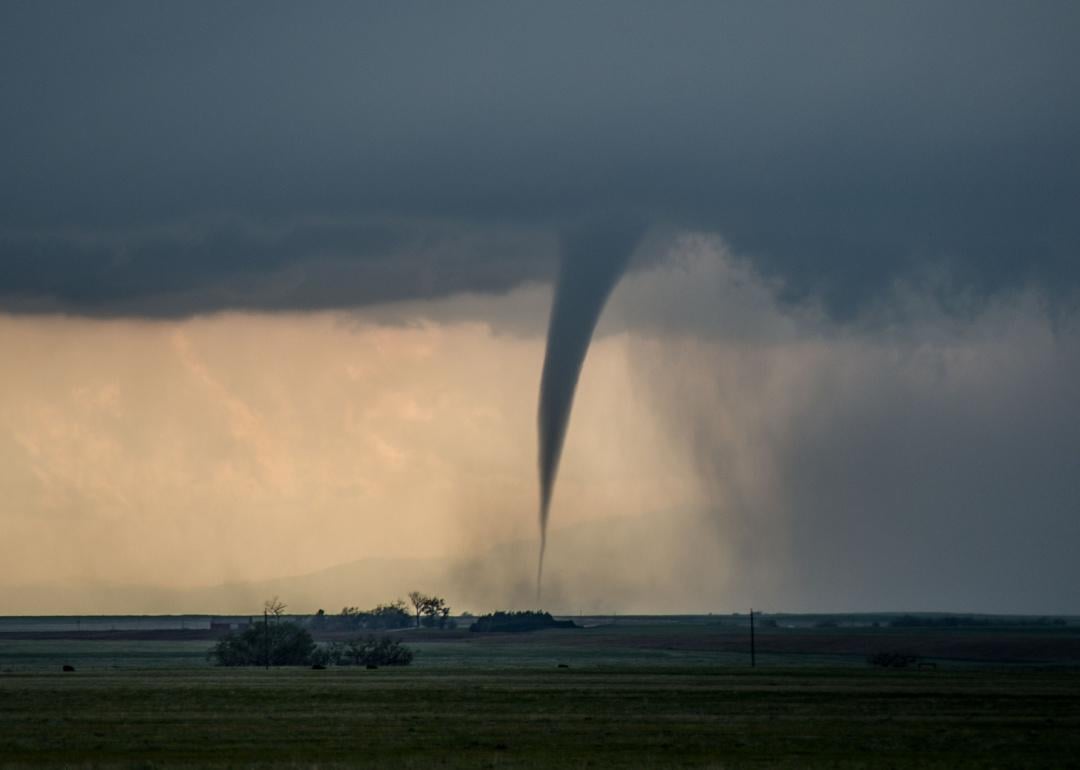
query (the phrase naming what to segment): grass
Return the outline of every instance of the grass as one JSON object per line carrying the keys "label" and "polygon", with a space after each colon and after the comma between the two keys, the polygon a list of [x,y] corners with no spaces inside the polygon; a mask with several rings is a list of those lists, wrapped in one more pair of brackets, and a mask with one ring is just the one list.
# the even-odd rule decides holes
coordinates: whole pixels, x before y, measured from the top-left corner
{"label": "grass", "polygon": [[206,656],[211,643],[206,641],[177,641],[85,640],[62,639],[58,640],[0,640],[0,672],[11,673],[60,669],[63,664],[72,664],[78,669],[137,669],[184,666],[209,667]]}
{"label": "grass", "polygon": [[[543,639],[525,643],[478,643],[474,641],[416,641],[406,638],[407,645],[417,653],[414,666],[421,668],[487,669],[492,668],[543,668],[567,662],[575,666],[740,666],[748,663],[749,657],[745,652],[678,650],[597,644],[562,644]],[[64,664],[74,665],[78,670],[96,670],[190,667],[210,667],[206,654],[212,643],[207,641],[53,640],[0,640],[0,672],[14,673],[55,670]],[[849,655],[760,653],[757,661],[764,666],[865,666],[864,655]]]}
{"label": "grass", "polygon": [[6,766],[155,767],[263,765],[272,766],[321,766],[472,767],[511,764],[527,767],[586,767],[591,763],[617,767],[930,766],[1065,767],[1080,755],[1080,674],[1042,671],[888,672],[865,669],[746,669],[635,667],[457,670],[437,667],[370,671],[172,669],[10,674],[0,677],[0,756]]}
{"label": "grass", "polygon": [[[438,641],[420,634],[410,642],[419,652],[415,666],[399,669],[330,669],[224,670],[206,664],[207,641],[0,640],[0,766],[7,767],[424,767],[941,767],[1068,767],[1080,756],[1080,668],[953,666],[931,671],[872,670],[858,656],[769,654],[759,657],[760,668],[750,670],[742,653],[704,649],[697,630],[671,631],[670,645],[656,645],[664,636],[606,631]],[[74,664],[76,673],[60,673],[62,663]]]}

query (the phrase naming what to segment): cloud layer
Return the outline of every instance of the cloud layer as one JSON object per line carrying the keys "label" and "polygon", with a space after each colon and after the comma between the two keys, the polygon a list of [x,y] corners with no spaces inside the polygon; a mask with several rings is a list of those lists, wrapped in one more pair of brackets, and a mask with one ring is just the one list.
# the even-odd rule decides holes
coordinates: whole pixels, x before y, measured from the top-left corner
{"label": "cloud layer", "polygon": [[944,264],[960,285],[981,292],[1007,291],[1032,283],[1071,294],[1077,286],[1080,106],[1080,13],[1073,2],[829,3],[590,3],[324,4],[318,13],[284,2],[227,4],[192,15],[182,4],[104,3],[8,4],[0,13],[0,64],[6,120],[0,122],[0,262],[0,306],[14,311],[59,311],[96,315],[184,315],[217,310],[346,307],[469,291],[499,291],[552,276],[553,233],[597,212],[622,211],[659,223],[718,232],[795,297],[823,296],[831,313],[851,316],[901,278]]}
{"label": "cloud layer", "polygon": [[[1080,407],[1073,393],[1080,374],[1080,326],[1075,315],[1055,316],[1042,296],[1028,291],[971,303],[961,316],[925,292],[896,287],[862,325],[839,324],[813,305],[789,307],[767,298],[767,288],[712,240],[688,238],[677,251],[670,267],[630,281],[612,311],[662,314],[649,326],[667,331],[634,335],[630,351],[631,371],[667,427],[668,451],[695,469],[727,570],[726,591],[771,606],[932,608],[993,607],[1003,610],[1074,611],[1070,586],[1077,577],[1070,546],[1080,534],[1077,451],[1080,447]],[[667,295],[682,297],[680,305],[648,302]]]}
{"label": "cloud layer", "polygon": [[[1075,314],[1055,313],[1031,290],[973,300],[960,314],[921,289],[895,288],[860,323],[838,322],[817,304],[779,301],[769,283],[710,236],[688,236],[677,241],[662,263],[630,275],[614,293],[583,371],[561,467],[544,600],[559,610],[631,611],[834,610],[882,609],[1076,612],[1080,420],[1074,385],[1080,375],[1080,331]],[[229,314],[179,321],[112,320],[0,317],[0,478],[5,494],[0,586],[70,580],[82,586],[77,610],[95,611],[96,580],[170,589],[304,573],[363,558],[433,558],[419,566],[401,562],[376,582],[303,595],[304,601],[374,603],[437,578],[457,607],[526,606],[535,599],[535,396],[543,349],[545,289],[532,287],[501,297],[476,296],[348,314]],[[147,590],[137,611],[196,610],[200,595]],[[462,317],[499,315],[520,307],[538,307],[534,322],[507,334]],[[220,610],[249,611],[241,590]],[[273,588],[290,602],[287,580]]]}

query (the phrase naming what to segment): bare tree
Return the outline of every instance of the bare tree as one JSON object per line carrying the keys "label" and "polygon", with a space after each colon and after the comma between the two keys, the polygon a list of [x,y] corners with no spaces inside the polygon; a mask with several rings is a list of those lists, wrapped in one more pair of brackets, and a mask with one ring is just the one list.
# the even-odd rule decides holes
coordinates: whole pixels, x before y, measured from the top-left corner
{"label": "bare tree", "polygon": [[415,611],[416,623],[416,627],[419,628],[421,615],[427,608],[432,598],[418,591],[412,591],[407,595]]}
{"label": "bare tree", "polygon": [[279,599],[279,597],[275,595],[272,599],[269,599],[264,602],[264,610],[267,614],[279,619],[284,615],[287,605]]}

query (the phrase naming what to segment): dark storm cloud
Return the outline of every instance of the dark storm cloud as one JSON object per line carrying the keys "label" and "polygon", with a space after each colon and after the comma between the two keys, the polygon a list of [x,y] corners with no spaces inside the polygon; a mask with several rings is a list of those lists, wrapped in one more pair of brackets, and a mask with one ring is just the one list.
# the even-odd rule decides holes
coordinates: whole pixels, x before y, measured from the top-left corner
{"label": "dark storm cloud", "polygon": [[87,315],[169,317],[228,309],[298,310],[356,306],[398,300],[423,299],[459,292],[498,292],[528,280],[546,279],[552,271],[547,237],[525,229],[489,228],[479,231],[439,223],[382,221],[370,224],[323,222],[278,223],[272,228],[234,219],[152,231],[69,235],[20,234],[0,238],[0,253],[5,254],[7,309],[23,312],[73,310]]}
{"label": "dark storm cloud", "polygon": [[[959,283],[983,292],[1029,282],[1073,289],[1079,277],[1080,132],[1080,12],[1074,3],[503,3],[324,4],[186,3],[6,3],[0,14],[0,177],[0,304],[9,309],[57,309],[86,313],[183,313],[235,307],[326,307],[471,290],[500,291],[522,281],[553,276],[552,261],[534,249],[472,249],[492,228],[557,231],[595,210],[622,210],[655,222],[719,232],[795,295],[821,292],[835,311],[850,312],[897,278],[942,263]],[[431,222],[454,223],[455,238]]]}
{"label": "dark storm cloud", "polygon": [[1080,403],[1073,392],[1080,373],[1080,324],[1075,314],[1055,319],[1037,291],[998,293],[957,314],[927,294],[898,288],[883,296],[868,323],[838,323],[807,304],[779,302],[758,277],[701,241],[690,241],[663,267],[630,275],[612,301],[611,314],[652,315],[628,319],[642,332],[630,336],[631,375],[667,430],[667,450],[694,465],[707,501],[701,520],[715,529],[715,561],[727,567],[726,595],[771,608],[950,610],[983,606],[1003,611],[1075,612],[1079,565],[1073,547],[1080,535]]}

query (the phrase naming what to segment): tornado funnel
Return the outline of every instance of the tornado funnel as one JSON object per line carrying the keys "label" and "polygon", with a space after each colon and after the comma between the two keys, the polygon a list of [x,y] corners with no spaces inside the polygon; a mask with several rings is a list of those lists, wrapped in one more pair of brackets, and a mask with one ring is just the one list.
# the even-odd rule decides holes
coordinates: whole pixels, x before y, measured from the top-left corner
{"label": "tornado funnel", "polygon": [[539,520],[541,537],[537,576],[537,594],[539,598],[551,500],[576,388],[592,335],[607,299],[621,276],[642,233],[640,224],[610,223],[593,224],[565,234],[561,246],[561,260],[549,323],[546,351],[540,386],[538,414],[538,454],[540,499]]}

